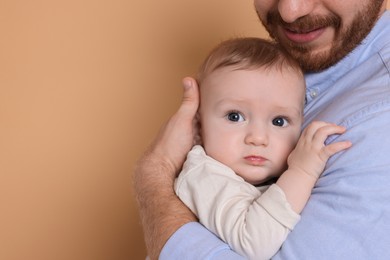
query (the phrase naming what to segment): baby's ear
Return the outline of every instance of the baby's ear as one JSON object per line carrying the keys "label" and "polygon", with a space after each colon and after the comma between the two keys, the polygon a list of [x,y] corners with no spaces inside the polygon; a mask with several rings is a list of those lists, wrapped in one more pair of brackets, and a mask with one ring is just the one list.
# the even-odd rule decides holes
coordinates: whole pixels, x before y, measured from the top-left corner
{"label": "baby's ear", "polygon": [[194,121],[194,145],[202,145],[201,130],[200,116],[199,111],[198,111],[195,116]]}

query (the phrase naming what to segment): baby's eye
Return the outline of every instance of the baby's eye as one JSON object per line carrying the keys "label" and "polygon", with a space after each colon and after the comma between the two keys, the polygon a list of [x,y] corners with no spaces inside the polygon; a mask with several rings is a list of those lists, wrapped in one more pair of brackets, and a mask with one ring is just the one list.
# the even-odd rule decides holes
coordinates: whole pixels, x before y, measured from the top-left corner
{"label": "baby's eye", "polygon": [[236,112],[229,112],[226,116],[226,117],[229,121],[236,122],[241,122],[245,120],[245,118],[240,114],[242,113]]}
{"label": "baby's eye", "polygon": [[273,125],[281,127],[287,127],[289,124],[288,120],[285,118],[281,117],[277,117],[273,119],[272,122]]}

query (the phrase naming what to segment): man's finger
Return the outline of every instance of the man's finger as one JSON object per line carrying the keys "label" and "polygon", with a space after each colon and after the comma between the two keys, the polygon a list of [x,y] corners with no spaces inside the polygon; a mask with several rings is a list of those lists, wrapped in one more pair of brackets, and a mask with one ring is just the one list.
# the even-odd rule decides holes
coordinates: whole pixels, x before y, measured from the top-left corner
{"label": "man's finger", "polygon": [[178,113],[184,113],[186,117],[187,116],[193,118],[198,109],[199,103],[199,91],[198,86],[195,80],[195,79],[189,77],[185,77],[182,82],[183,86],[183,91],[184,89],[182,103],[179,109]]}

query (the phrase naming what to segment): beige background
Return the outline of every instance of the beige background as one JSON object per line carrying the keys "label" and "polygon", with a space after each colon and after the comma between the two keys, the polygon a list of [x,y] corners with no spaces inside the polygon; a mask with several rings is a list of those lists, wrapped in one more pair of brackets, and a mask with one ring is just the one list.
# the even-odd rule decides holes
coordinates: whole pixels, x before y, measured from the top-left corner
{"label": "beige background", "polygon": [[161,123],[174,112],[180,101],[181,93],[180,82],[182,77],[193,74],[208,50],[218,42],[231,36],[266,36],[257,19],[250,0],[201,0],[197,1],[175,0],[159,1],[109,0],[0,0],[0,237],[0,259],[9,260],[71,260],[96,260],[145,259],[145,251],[138,214],[132,192],[131,178],[134,162],[156,133]]}
{"label": "beige background", "polygon": [[0,260],[96,260],[145,259],[145,250],[136,205],[132,193],[131,178],[134,162],[155,134],[161,124],[178,106],[181,95],[180,81],[182,77],[193,73],[208,50],[219,41],[233,35],[258,35],[261,30],[250,1],[233,0],[195,1],[171,0],[161,1],[107,0],[0,0],[0,241]]}

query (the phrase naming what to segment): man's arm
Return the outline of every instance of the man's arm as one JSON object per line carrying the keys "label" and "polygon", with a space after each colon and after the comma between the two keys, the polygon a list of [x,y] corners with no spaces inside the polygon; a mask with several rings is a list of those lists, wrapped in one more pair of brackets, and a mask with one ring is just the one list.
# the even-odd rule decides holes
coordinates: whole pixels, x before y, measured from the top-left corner
{"label": "man's arm", "polygon": [[182,104],[178,110],[161,130],[152,144],[138,162],[135,169],[134,178],[134,184],[142,222],[147,250],[151,259],[157,259],[163,246],[173,233],[183,225],[192,221],[196,221],[196,217],[191,212],[177,197],[174,192],[173,187],[174,179],[181,168],[187,154],[193,145],[195,133],[194,120],[199,103],[199,95],[196,82],[193,79],[187,78],[183,80],[184,92]]}

